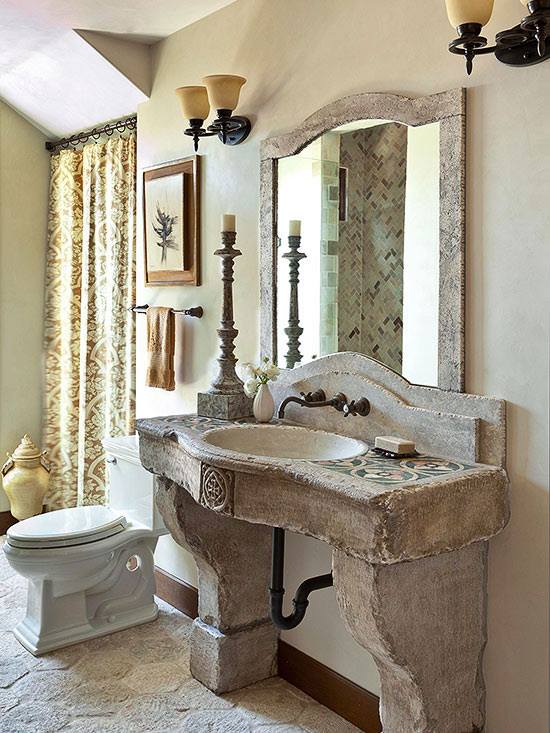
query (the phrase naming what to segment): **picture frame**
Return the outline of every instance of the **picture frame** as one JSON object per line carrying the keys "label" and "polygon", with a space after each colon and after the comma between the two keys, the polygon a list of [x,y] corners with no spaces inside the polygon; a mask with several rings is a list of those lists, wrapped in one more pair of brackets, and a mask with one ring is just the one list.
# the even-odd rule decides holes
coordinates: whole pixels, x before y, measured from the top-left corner
{"label": "picture frame", "polygon": [[145,286],[200,285],[200,156],[196,155],[144,169],[143,174],[143,210],[145,277]]}

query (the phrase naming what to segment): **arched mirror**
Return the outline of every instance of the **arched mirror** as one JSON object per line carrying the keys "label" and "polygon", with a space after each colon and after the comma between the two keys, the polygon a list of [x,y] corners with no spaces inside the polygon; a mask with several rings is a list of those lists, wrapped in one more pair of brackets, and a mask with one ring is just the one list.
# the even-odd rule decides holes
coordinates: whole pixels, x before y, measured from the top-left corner
{"label": "arched mirror", "polygon": [[364,94],[348,97],[319,110],[294,131],[265,141],[262,146],[261,199],[262,353],[273,355],[280,367],[290,368],[330,353],[352,351],[371,356],[413,382],[462,392],[464,385],[464,290],[465,90],[454,90],[416,99],[390,94]]}

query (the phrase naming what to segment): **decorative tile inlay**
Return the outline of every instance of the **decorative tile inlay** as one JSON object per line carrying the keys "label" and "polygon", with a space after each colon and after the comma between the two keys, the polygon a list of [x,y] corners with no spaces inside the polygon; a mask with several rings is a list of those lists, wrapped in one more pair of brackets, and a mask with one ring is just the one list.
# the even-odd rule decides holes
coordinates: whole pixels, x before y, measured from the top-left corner
{"label": "decorative tile inlay", "polygon": [[383,484],[395,484],[421,480],[444,474],[450,474],[475,468],[473,465],[425,456],[403,460],[372,457],[370,452],[349,460],[315,462],[316,464],[328,469],[347,475],[367,479],[372,482]]}
{"label": "decorative tile inlay", "polygon": [[[324,469],[359,478],[363,478],[373,483],[386,484],[397,484],[423,480],[443,474],[453,474],[476,468],[476,465],[421,454],[415,458],[401,459],[383,458],[370,450],[364,454],[351,459],[323,461],[310,461],[295,459],[296,463],[310,463]],[[202,505],[223,513],[231,514],[233,510],[233,496],[234,476],[233,472],[201,464],[201,486],[200,501]],[[231,421],[199,416],[193,414],[155,419],[168,427],[177,423],[178,427],[201,434],[216,428],[237,425],[256,424],[252,417]]]}
{"label": "decorative tile inlay", "polygon": [[233,514],[233,502],[234,472],[218,468],[201,463],[201,480],[199,500],[201,505],[220,513],[229,514]]}

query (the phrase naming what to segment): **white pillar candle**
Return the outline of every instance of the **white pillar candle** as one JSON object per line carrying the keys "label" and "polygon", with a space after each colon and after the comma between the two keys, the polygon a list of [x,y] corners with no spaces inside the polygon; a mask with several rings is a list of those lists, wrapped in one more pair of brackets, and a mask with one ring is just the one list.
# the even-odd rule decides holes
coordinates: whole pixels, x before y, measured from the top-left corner
{"label": "white pillar candle", "polygon": [[289,227],[288,232],[289,236],[300,236],[301,234],[301,220],[290,220],[289,223]]}
{"label": "white pillar candle", "polygon": [[222,214],[221,221],[221,231],[228,232],[236,232],[236,216],[232,214]]}

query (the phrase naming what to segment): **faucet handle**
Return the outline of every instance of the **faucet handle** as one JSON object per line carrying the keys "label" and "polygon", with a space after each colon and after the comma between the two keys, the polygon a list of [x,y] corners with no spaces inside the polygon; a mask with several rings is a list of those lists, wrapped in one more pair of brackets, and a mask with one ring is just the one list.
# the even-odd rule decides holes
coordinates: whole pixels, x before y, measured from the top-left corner
{"label": "faucet handle", "polygon": [[365,416],[369,414],[371,408],[369,400],[364,397],[357,400],[353,400],[349,403],[346,403],[343,407],[343,412],[345,417],[352,415],[356,415]]}
{"label": "faucet handle", "polygon": [[362,416],[366,416],[370,413],[371,407],[370,401],[366,397],[362,397],[355,403],[355,407],[356,413]]}
{"label": "faucet handle", "polygon": [[300,392],[300,394],[305,401],[309,403],[310,402],[324,402],[326,399],[326,395],[323,389],[318,389],[317,391],[305,393],[306,392]]}
{"label": "faucet handle", "polygon": [[333,407],[337,410],[346,414],[346,408],[348,404],[347,398],[345,394],[341,392],[339,392],[332,398],[331,403]]}

